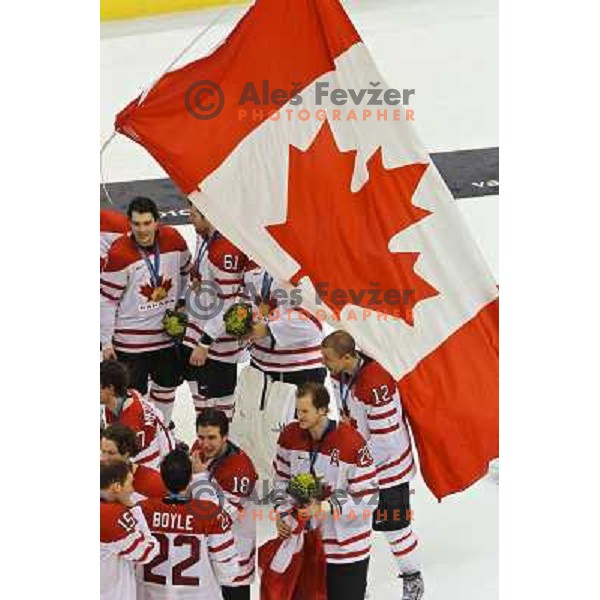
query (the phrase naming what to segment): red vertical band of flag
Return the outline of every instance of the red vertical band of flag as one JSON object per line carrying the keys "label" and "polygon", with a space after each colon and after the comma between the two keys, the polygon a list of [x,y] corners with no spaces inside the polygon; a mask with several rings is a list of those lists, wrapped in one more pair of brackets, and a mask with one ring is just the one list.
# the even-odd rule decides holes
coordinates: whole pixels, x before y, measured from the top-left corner
{"label": "red vertical band of flag", "polygon": [[495,300],[480,311],[477,315],[420,362],[415,369],[401,380],[399,385],[404,408],[407,412],[417,447],[421,471],[431,490],[438,499],[466,488],[486,474],[489,461],[499,456],[499,408],[498,404],[499,348],[498,327],[499,300]]}
{"label": "red vertical band of flag", "polygon": [[[298,93],[320,75],[334,69],[334,59],[361,39],[337,0],[259,0],[248,12],[221,46],[209,56],[195,61],[162,77],[150,91],[140,105],[139,96],[116,116],[115,129],[145,147],[186,195],[195,191],[202,180],[217,168],[246,136],[268,118],[268,113],[281,107],[271,100],[271,93],[278,88],[290,94],[295,86]],[[199,81],[216,82],[223,93],[223,108],[215,118],[204,120],[196,119],[186,108],[186,94]],[[260,96],[261,104],[239,103],[247,83],[252,83]],[[268,82],[269,102],[263,103],[262,84]],[[240,117],[241,108],[248,113]],[[193,93],[188,101],[195,102]]]}

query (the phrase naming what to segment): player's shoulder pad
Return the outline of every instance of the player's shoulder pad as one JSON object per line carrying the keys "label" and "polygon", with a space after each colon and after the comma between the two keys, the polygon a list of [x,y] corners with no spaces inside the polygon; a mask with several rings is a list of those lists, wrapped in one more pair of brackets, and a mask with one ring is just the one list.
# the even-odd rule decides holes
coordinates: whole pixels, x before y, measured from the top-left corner
{"label": "player's shoulder pad", "polygon": [[161,225],[158,230],[159,248],[161,252],[174,252],[178,251],[183,252],[189,249],[185,240],[178,230],[171,226]]}
{"label": "player's shoulder pad", "polygon": [[307,446],[306,433],[302,430],[297,422],[292,422],[286,426],[280,434],[278,440],[278,445],[287,450],[304,450]]}
{"label": "player's shoulder pad", "polygon": [[[117,502],[104,502],[100,501],[100,541],[106,543],[114,542],[124,538],[132,532],[127,529],[126,525],[130,520],[135,518],[130,512],[128,508]],[[129,521],[122,520],[129,514]]]}
{"label": "player's shoulder pad", "polygon": [[379,393],[380,388],[384,386],[388,387],[389,394],[390,398],[396,390],[396,382],[390,373],[376,361],[369,361],[361,370],[354,387],[354,393],[363,402],[370,404],[374,403],[376,399],[372,390],[376,389]]}
{"label": "player's shoulder pad", "polygon": [[196,504],[191,510],[198,510],[198,517],[195,521],[198,527],[202,529],[205,534],[222,534],[231,530],[233,522],[230,516],[222,507],[210,500],[199,499],[194,501]]}
{"label": "player's shoulder pad", "polygon": [[[240,273],[246,270],[248,261],[247,256],[238,248],[226,238],[219,236],[210,245],[208,255],[210,262],[218,268],[218,269],[232,273]],[[233,257],[231,258],[226,261],[226,257]]]}
{"label": "player's shoulder pad", "polygon": [[366,440],[358,430],[349,424],[344,423],[340,423],[331,437],[328,446],[331,445],[332,449],[336,448],[339,452],[340,459],[347,464],[356,464],[359,458],[359,454],[366,445]]}
{"label": "player's shoulder pad", "polygon": [[230,481],[234,476],[247,477],[253,480],[258,480],[258,475],[254,466],[249,456],[244,451],[240,449],[240,451],[228,457],[223,466],[225,478]]}
{"label": "player's shoulder pad", "polygon": [[150,514],[155,507],[161,503],[162,498],[147,497],[136,503],[140,508],[146,517]]}
{"label": "player's shoulder pad", "polygon": [[128,392],[133,401],[121,414],[123,418],[130,419],[143,419],[146,412],[153,412],[144,407],[150,406],[153,410],[155,408],[147,402],[136,390],[128,390]]}
{"label": "player's shoulder pad", "polygon": [[134,242],[128,234],[124,234],[117,238],[109,248],[106,256],[106,260],[104,265],[103,272],[107,273],[120,271],[135,263],[141,259],[139,251]]}
{"label": "player's shoulder pad", "polygon": [[253,260],[249,258],[248,259],[246,266],[246,271],[252,271],[260,269],[260,266]]}
{"label": "player's shoulder pad", "polygon": [[159,472],[151,468],[144,465],[138,465],[134,475],[133,485],[135,490],[147,497],[161,498],[167,493],[167,489]]}

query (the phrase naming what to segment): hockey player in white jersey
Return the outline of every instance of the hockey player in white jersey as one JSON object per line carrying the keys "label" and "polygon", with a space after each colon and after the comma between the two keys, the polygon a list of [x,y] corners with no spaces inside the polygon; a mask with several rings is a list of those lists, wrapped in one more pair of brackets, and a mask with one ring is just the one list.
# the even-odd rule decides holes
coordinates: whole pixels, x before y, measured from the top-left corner
{"label": "hockey player in white jersey", "polygon": [[107,360],[100,363],[100,404],[104,407],[106,424],[120,423],[129,427],[135,432],[138,442],[138,451],[134,459],[137,464],[151,468],[158,469],[161,459],[175,447],[175,440],[165,424],[162,413],[147,401],[136,391],[128,388],[128,370],[123,364],[113,360]]}
{"label": "hockey player in white jersey", "polygon": [[269,479],[272,473],[272,461],[280,431],[294,418],[296,386],[308,381],[324,383],[327,370],[323,367],[320,346],[323,337],[322,324],[312,313],[302,306],[299,291],[274,280],[265,269],[252,271],[247,278],[247,289],[258,309],[258,318],[251,334],[250,363],[240,375],[240,379],[235,395],[236,412],[232,425],[231,438],[248,451],[262,479]]}
{"label": "hockey player in white jersey", "polygon": [[175,228],[159,225],[159,213],[155,203],[149,198],[137,197],[130,202],[127,212],[132,234],[121,236],[110,246],[100,279],[101,319],[101,340],[104,359],[116,359],[128,365],[131,375],[131,386],[145,396],[148,390],[148,379],[152,380],[149,398],[163,413],[166,424],[170,422],[176,388],[181,380],[180,359],[173,341],[164,329],[163,319],[167,310],[174,310],[184,305],[191,257],[185,241]]}
{"label": "hockey player in white jersey", "polygon": [[121,423],[113,423],[102,431],[100,444],[101,460],[120,460],[130,464],[133,477],[133,491],[131,498],[134,504],[148,497],[157,498],[162,498],[167,492],[158,470],[136,462],[135,457],[139,450],[137,435],[131,428]]}
{"label": "hockey player in white jersey", "polygon": [[248,343],[226,334],[222,316],[231,305],[245,299],[244,288],[244,274],[254,266],[247,256],[219,233],[199,210],[190,201],[190,220],[197,234],[196,248],[190,275],[190,292],[187,303],[188,323],[184,341],[184,376],[190,386],[196,412],[212,407],[223,411],[231,421],[234,409],[233,396],[237,381],[237,364],[248,360]]}
{"label": "hockey player in white jersey", "polygon": [[250,585],[254,581],[256,566],[256,505],[254,499],[255,486],[258,476],[250,458],[245,451],[228,440],[229,424],[224,412],[214,409],[207,409],[199,413],[196,424],[197,438],[191,449],[192,462],[195,474],[194,485],[203,490],[208,486],[213,490],[218,501],[233,519],[232,531],[238,551],[241,573],[231,585],[221,589],[225,600],[251,600]]}
{"label": "hockey player in white jersey", "polygon": [[133,476],[129,463],[119,460],[107,460],[100,463],[100,600],[136,600],[135,564],[148,564],[159,553],[159,545],[149,531],[144,517],[139,507],[134,507],[130,497],[133,490]]}
{"label": "hockey player in white jersey", "polygon": [[403,600],[418,600],[423,597],[424,589],[418,547],[418,541],[412,529],[411,518],[409,481],[414,477],[416,470],[408,427],[404,416],[398,388],[394,379],[380,364],[357,351],[355,342],[351,335],[344,331],[336,331],[325,338],[322,343],[323,362],[331,373],[333,388],[343,420],[355,427],[367,440],[376,465],[378,483],[380,491],[379,504],[373,516],[373,529],[384,533],[397,564],[404,588]]}
{"label": "hockey player in white jersey", "polygon": [[355,429],[346,423],[337,423],[328,418],[330,395],[323,385],[309,382],[297,387],[297,404],[298,420],[286,426],[279,437],[274,460],[276,494],[274,498],[277,514],[277,533],[286,539],[292,532],[293,502],[285,492],[291,479],[297,475],[309,473],[319,480],[323,489],[322,498],[313,501],[307,508],[316,519],[309,524],[320,529],[327,563],[327,600],[364,600],[371,549],[371,516],[377,502],[378,493],[375,465],[364,437]]}
{"label": "hockey player in white jersey", "polygon": [[137,600],[214,600],[221,597],[220,586],[230,586],[241,573],[237,551],[231,529],[232,521],[228,514],[216,504],[208,500],[191,498],[190,487],[192,477],[192,462],[185,450],[175,450],[166,457],[161,464],[161,476],[170,493],[162,499],[145,499],[140,505],[150,529],[160,546],[160,553],[139,571]]}

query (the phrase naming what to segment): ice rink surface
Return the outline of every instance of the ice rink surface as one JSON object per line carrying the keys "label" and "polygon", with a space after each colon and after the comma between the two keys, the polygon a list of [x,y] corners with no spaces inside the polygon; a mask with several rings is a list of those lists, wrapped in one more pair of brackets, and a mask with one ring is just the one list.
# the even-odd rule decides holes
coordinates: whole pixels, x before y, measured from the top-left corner
{"label": "ice rink surface", "polygon": [[[343,3],[389,85],[398,88],[415,88],[414,106],[417,128],[426,147],[433,152],[498,146],[498,9],[495,0],[348,0]],[[498,596],[498,484],[490,476],[464,492],[437,502],[418,476],[414,482],[413,508],[415,529],[420,539],[423,558],[427,600],[495,600]],[[221,21],[182,59],[184,63],[206,54],[229,32],[246,8],[242,6],[194,12],[134,21],[103,24],[101,28],[101,139],[105,140],[111,133],[115,114],[152,82],[196,34],[225,9]],[[142,148],[118,135],[105,154],[104,174],[107,182],[165,177],[164,172]],[[498,195],[456,201],[493,272],[498,279]],[[401,581],[396,580],[394,563],[384,538],[376,533],[371,559],[369,593],[373,600],[402,599]],[[189,442],[194,436],[194,412],[187,386],[180,386],[174,413],[178,436]],[[258,527],[261,542],[274,535],[274,527],[266,515]],[[189,225],[180,228],[192,248],[194,236]],[[253,598],[259,599],[256,585]]]}

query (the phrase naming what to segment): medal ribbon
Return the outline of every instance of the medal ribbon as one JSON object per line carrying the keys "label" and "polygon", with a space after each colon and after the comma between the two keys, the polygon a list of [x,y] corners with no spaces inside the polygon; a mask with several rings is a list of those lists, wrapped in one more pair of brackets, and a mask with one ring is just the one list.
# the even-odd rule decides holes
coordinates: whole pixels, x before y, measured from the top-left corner
{"label": "medal ribbon", "polygon": [[340,380],[340,394],[342,403],[342,407],[346,415],[346,416],[350,416],[347,399],[350,392],[351,388],[355,381],[359,373],[363,366],[363,359],[359,355],[359,361],[347,384],[346,384],[344,380],[347,373],[341,373]]}
{"label": "medal ribbon", "polygon": [[149,271],[151,283],[153,288],[157,288],[159,284],[160,274],[160,252],[157,238],[155,241],[153,247],[154,262],[152,263],[149,258],[148,252],[141,246],[137,244],[140,253]]}
{"label": "medal ribbon", "polygon": [[195,266],[196,273],[200,274],[200,266],[203,259],[205,255],[208,251],[212,243],[219,237],[219,233],[215,230],[212,235],[208,238],[204,238],[201,246],[196,257]]}
{"label": "medal ribbon", "polygon": [[273,281],[273,277],[266,271],[264,271],[261,287],[261,302],[268,303],[270,299],[271,285]]}

